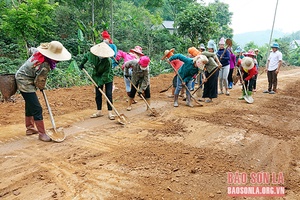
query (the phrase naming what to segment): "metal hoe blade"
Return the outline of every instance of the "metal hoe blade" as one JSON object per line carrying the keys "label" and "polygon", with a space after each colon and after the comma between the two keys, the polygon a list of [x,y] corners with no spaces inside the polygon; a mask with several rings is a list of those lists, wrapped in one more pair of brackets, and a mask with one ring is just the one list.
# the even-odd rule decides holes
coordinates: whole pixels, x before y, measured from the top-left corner
{"label": "metal hoe blade", "polygon": [[64,132],[63,129],[64,128],[60,128],[56,129],[52,128],[48,130],[47,129],[46,133],[52,140],[56,142],[60,142],[64,141],[66,137]]}
{"label": "metal hoe blade", "polygon": [[254,100],[252,96],[244,95],[243,97],[247,103],[251,104],[255,101]]}
{"label": "metal hoe blade", "polygon": [[53,116],[52,111],[50,106],[46,95],[44,91],[45,90],[41,90],[42,93],[44,97],[45,101],[50,117],[51,122],[52,124],[52,128],[50,130],[46,131],[46,133],[53,141],[57,142],[61,142],[65,140],[65,134],[63,130],[63,128],[60,128],[56,129],[56,127]]}

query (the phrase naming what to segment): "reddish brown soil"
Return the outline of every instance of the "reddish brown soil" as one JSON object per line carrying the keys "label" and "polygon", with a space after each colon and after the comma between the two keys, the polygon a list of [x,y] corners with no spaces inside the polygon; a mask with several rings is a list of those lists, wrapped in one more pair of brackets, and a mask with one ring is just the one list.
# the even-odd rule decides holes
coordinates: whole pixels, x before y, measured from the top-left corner
{"label": "reddish brown soil", "polygon": [[[220,95],[213,103],[204,103],[202,108],[195,103],[193,108],[186,107],[184,101],[180,100],[180,107],[174,108],[171,99],[166,96],[170,94],[171,89],[164,93],[158,93],[170,85],[173,74],[163,75],[151,79],[152,107],[161,115],[157,117],[150,116],[142,99],[137,97],[138,103],[134,105],[132,111],[126,111],[126,98],[123,79],[115,77],[115,84],[118,89],[113,93],[114,104],[119,113],[126,115],[128,123],[124,126],[107,118],[107,106],[103,104],[105,116],[94,119],[88,117],[95,111],[94,86],[76,87],[46,91],[57,127],[64,127],[66,140],[61,143],[39,141],[36,135],[25,137],[24,116],[24,101],[19,94],[14,95],[15,103],[10,102],[0,103],[1,117],[0,144],[0,199],[125,199],[190,199],[233,199],[227,195],[228,179],[227,172],[245,172],[248,176],[252,172],[284,173],[284,183],[274,186],[285,186],[285,196],[277,199],[300,199],[300,89],[300,68],[286,67],[279,74],[279,92],[274,95],[261,93],[267,86],[266,73],[259,75],[258,82],[258,90],[253,96],[255,101],[252,105],[237,99],[241,93],[241,86],[235,85],[229,96]],[[44,109],[45,127],[51,128],[49,116],[41,93],[37,92]],[[253,199],[273,199],[268,196]],[[259,186],[273,186],[270,182]],[[234,199],[252,199],[248,197],[238,197]],[[252,186],[248,181],[245,186]]]}

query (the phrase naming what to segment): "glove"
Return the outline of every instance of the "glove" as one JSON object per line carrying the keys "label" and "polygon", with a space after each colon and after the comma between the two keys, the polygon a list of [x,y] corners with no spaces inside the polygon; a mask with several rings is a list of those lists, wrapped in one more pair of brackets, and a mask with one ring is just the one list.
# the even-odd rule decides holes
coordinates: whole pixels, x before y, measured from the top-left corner
{"label": "glove", "polygon": [[130,79],[132,77],[129,75],[124,75],[125,78]]}
{"label": "glove", "polygon": [[79,65],[79,69],[81,70],[84,69],[84,65]]}

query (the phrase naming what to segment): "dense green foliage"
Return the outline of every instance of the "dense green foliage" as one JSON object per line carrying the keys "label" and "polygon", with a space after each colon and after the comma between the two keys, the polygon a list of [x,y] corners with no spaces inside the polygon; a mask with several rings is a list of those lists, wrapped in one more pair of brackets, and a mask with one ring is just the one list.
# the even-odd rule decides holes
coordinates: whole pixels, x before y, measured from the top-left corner
{"label": "dense green foliage", "polygon": [[[14,73],[28,57],[27,49],[32,46],[36,47],[42,42],[48,42],[55,40],[62,42],[72,55],[72,60],[58,63],[57,68],[49,74],[48,88],[67,87],[75,85],[84,85],[90,83],[77,66],[81,61],[83,54],[89,51],[90,47],[101,41],[101,34],[102,30],[108,30],[119,50],[128,51],[138,45],[143,47],[143,52],[151,58],[151,75],[153,76],[172,71],[169,65],[160,59],[166,49],[175,48],[177,53],[186,54],[189,47],[197,46],[201,43],[206,44],[209,39],[214,39],[217,43],[220,37],[232,38],[233,30],[229,27],[232,15],[227,4],[221,2],[217,0],[207,6],[194,0],[67,0],[21,0],[17,1],[0,1],[0,73]],[[291,51],[288,44],[291,40],[298,39],[293,37],[279,40],[284,55],[291,64],[299,64],[299,46]],[[171,34],[167,29],[162,28],[162,20],[173,20],[175,24],[175,33]],[[116,76],[122,76],[122,70],[118,67],[114,70]],[[268,47],[259,47],[262,53],[268,52]],[[249,44],[246,48],[259,48],[254,44]],[[91,71],[91,66],[87,63],[87,69]]]}

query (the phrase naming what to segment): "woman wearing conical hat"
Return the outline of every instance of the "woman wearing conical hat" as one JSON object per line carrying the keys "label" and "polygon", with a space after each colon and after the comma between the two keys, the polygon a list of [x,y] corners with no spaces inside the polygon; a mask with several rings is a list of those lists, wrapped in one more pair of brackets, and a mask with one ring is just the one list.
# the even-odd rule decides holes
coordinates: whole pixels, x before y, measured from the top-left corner
{"label": "woman wearing conical hat", "polygon": [[[104,42],[95,45],[91,47],[90,51],[85,54],[83,60],[79,66],[80,70],[84,68],[84,64],[87,62],[91,63],[93,66],[92,78],[96,83],[102,91],[105,85],[105,93],[111,103],[113,103],[112,95],[113,87],[113,77],[114,77],[111,58],[114,54],[114,51]],[[103,117],[102,108],[102,94],[96,86],[95,88],[95,98],[97,110],[94,114],[91,115],[91,118]],[[112,112],[112,106],[107,102],[108,114],[108,118],[114,121],[115,117]]]}

